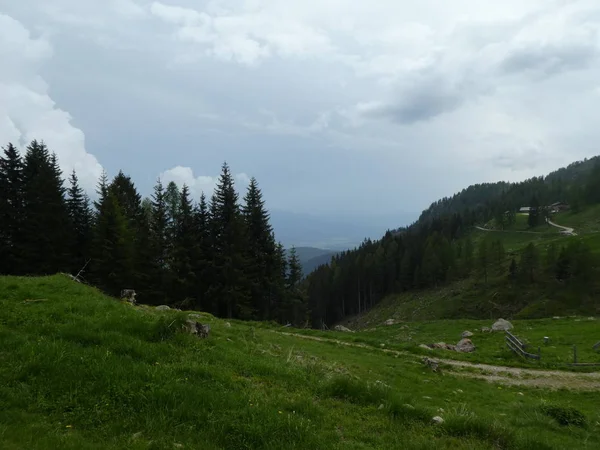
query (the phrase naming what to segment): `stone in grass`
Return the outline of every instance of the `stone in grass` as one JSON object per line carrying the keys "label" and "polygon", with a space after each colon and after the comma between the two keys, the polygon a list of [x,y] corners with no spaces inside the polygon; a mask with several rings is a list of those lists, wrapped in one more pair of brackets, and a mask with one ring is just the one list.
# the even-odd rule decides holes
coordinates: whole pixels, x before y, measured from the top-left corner
{"label": "stone in grass", "polygon": [[188,319],[185,323],[185,330],[191,334],[196,335],[201,338],[208,338],[210,331],[210,325],[204,325],[194,320]]}
{"label": "stone in grass", "polygon": [[512,324],[508,321],[504,319],[500,318],[502,319],[499,319],[493,324],[492,329],[494,331],[506,331],[510,330],[514,328]]}
{"label": "stone in grass", "polygon": [[165,305],[161,305],[154,308],[158,311],[167,311],[172,309],[169,306]]}
{"label": "stone in grass", "polygon": [[467,353],[474,352],[476,348],[472,341],[469,339],[465,338],[458,342],[456,346],[456,351],[458,352],[462,352]]}
{"label": "stone in grass", "polygon": [[346,327],[341,325],[336,325],[334,328],[335,331],[342,332],[355,332]]}
{"label": "stone in grass", "polygon": [[462,338],[468,338],[473,336],[474,334],[472,332],[468,331],[464,331],[461,335]]}
{"label": "stone in grass", "polygon": [[443,418],[439,416],[436,416],[432,418],[433,423],[436,424],[440,424],[444,423],[444,419]]}

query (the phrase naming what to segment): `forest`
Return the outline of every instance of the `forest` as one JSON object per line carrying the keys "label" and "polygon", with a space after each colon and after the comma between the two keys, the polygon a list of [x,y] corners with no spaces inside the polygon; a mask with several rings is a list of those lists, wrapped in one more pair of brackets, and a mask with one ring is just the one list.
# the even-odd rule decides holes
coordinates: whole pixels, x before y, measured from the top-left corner
{"label": "forest", "polygon": [[239,198],[229,166],[224,164],[214,193],[208,199],[203,193],[197,201],[191,198],[189,188],[172,182],[165,186],[158,179],[151,198],[143,198],[130,177],[120,172],[110,181],[105,173],[98,182],[96,198],[92,201],[79,185],[76,172],[64,179],[56,155],[42,142],[33,140],[22,153],[12,144],[3,147],[0,162],[0,274],[29,276],[69,273],[117,297],[123,289],[134,289],[140,303],[204,310],[221,317],[251,320],[273,320],[283,323],[301,323],[307,319],[306,301],[301,289],[302,269],[294,249],[286,252],[274,235],[261,191],[256,180],[252,179],[243,198]]}
{"label": "forest", "polygon": [[368,310],[389,295],[440,287],[460,280],[473,279],[485,286],[489,279],[500,280],[500,286],[518,286],[520,290],[512,290],[510,301],[517,301],[524,288],[551,291],[550,295],[569,289],[588,294],[595,288],[592,280],[599,279],[598,260],[589,244],[580,240],[571,240],[565,245],[540,248],[531,243],[518,252],[506,252],[502,241],[491,236],[476,243],[472,237],[473,226],[492,223],[500,229],[513,225],[520,207],[531,207],[527,223],[530,228],[543,226],[550,210],[545,206],[559,201],[568,203],[572,211],[577,212],[586,207],[600,203],[600,157],[590,159],[572,164],[545,177],[537,177],[518,183],[493,183],[474,185],[451,197],[444,198],[434,203],[422,213],[417,222],[405,228],[388,231],[380,241],[365,240],[359,248],[341,253],[332,259],[331,263],[318,267],[305,281],[312,326],[318,328],[335,323]]}

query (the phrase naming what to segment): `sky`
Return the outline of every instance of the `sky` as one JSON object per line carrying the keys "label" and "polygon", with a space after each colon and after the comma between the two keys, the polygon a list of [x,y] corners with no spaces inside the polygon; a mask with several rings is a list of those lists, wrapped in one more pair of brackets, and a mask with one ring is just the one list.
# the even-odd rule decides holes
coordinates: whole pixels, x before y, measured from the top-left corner
{"label": "sky", "polygon": [[25,0],[0,0],[0,146],[11,142],[22,148],[34,138],[45,141],[57,155],[66,174],[75,168],[85,189],[92,191],[103,169],[112,177],[121,169],[132,177],[143,194],[149,195],[157,178],[189,185],[195,197],[212,189],[224,160],[229,163],[241,191],[254,175],[263,190],[268,207],[299,213],[346,216],[421,211],[432,202],[477,182],[526,179],[600,153],[600,3],[596,0],[507,0],[500,2],[473,0],[379,0],[371,3],[336,0]]}

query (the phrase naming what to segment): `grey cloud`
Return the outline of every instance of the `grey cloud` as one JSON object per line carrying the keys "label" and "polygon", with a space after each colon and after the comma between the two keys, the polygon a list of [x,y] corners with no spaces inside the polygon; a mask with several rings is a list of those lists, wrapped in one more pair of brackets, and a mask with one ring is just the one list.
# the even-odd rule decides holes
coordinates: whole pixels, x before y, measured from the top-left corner
{"label": "grey cloud", "polygon": [[424,81],[419,80],[412,86],[399,94],[397,102],[366,105],[362,110],[363,116],[373,118],[385,118],[397,123],[409,125],[418,122],[427,120],[458,108],[468,98],[469,93],[463,86],[450,84],[441,77],[434,77]]}
{"label": "grey cloud", "polygon": [[535,71],[546,76],[551,76],[563,72],[582,69],[587,67],[595,61],[600,54],[598,47],[591,42],[586,44],[581,43],[575,44],[560,44],[544,45],[516,48],[508,54],[506,58],[500,63],[500,69],[505,73],[515,74],[530,71]]}

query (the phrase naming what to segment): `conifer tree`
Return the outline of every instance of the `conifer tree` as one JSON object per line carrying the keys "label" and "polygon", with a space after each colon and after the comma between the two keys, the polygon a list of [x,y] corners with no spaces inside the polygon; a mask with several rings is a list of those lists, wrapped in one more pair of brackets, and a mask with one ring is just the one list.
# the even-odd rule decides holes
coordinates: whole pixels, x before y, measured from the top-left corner
{"label": "conifer tree", "polygon": [[478,251],[478,268],[481,274],[484,278],[486,284],[488,280],[488,276],[490,260],[489,250],[487,242],[484,238],[480,244]]}
{"label": "conifer tree", "polygon": [[82,189],[79,185],[77,176],[74,169],[69,179],[70,185],[67,192],[67,208],[70,220],[70,228],[73,232],[71,253],[72,257],[71,267],[71,271],[75,272],[83,268],[90,257],[91,237],[91,232],[92,220],[89,199]]}
{"label": "conifer tree", "polygon": [[258,312],[259,318],[263,320],[267,319],[271,313],[271,299],[270,294],[276,274],[274,261],[275,255],[275,244],[272,227],[269,222],[269,216],[266,210],[264,201],[256,179],[252,177],[244,201],[242,212],[245,226],[247,242],[247,260],[248,266],[246,272],[249,278],[251,302],[253,306]]}
{"label": "conifer tree", "polygon": [[212,277],[212,266],[213,256],[211,240],[211,221],[209,209],[205,194],[202,193],[198,204],[194,212],[196,235],[196,240],[197,252],[193,266],[194,271],[196,278],[195,295],[197,302],[195,307],[208,311],[213,311],[214,307],[211,299],[207,295]]}
{"label": "conifer tree", "polygon": [[211,207],[212,237],[215,274],[211,292],[221,303],[219,309],[220,315],[230,318],[235,317],[246,318],[251,316],[253,312],[248,297],[248,283],[244,271],[246,264],[246,241],[243,222],[238,203],[238,195],[235,190],[233,178],[227,164],[223,163],[221,174],[214,192]]}
{"label": "conifer tree", "polygon": [[34,140],[27,148],[24,159],[23,178],[24,208],[22,257],[26,272],[32,274],[52,274],[69,270],[71,245],[70,241],[69,218],[65,198],[65,190],[60,170],[55,155],[51,155],[45,144]]}
{"label": "conifer tree", "polygon": [[519,266],[520,268],[523,279],[528,281],[530,283],[534,283],[537,277],[536,277],[539,266],[539,257],[538,252],[533,243],[529,243],[522,252]]}
{"label": "conifer tree", "polygon": [[172,267],[174,278],[173,292],[176,296],[175,301],[180,302],[190,298],[195,298],[194,289],[196,285],[196,275],[194,272],[194,265],[197,253],[197,234],[195,228],[193,209],[187,185],[183,185],[180,195],[180,199],[174,224],[174,233]]}
{"label": "conifer tree", "polygon": [[98,209],[93,238],[93,249],[92,256],[93,260],[92,273],[94,282],[113,295],[118,295],[122,289],[135,288],[131,285],[135,282],[134,269],[134,247],[127,219],[118,201],[116,193],[110,189],[105,189],[105,181],[102,177],[99,186],[99,192],[105,195],[98,200]]}
{"label": "conifer tree", "polygon": [[151,201],[151,212],[149,220],[149,240],[151,268],[151,274],[149,282],[151,289],[148,294],[152,303],[167,303],[167,292],[170,287],[169,268],[169,256],[168,225],[167,208],[164,188],[160,179],[158,179],[154,189]]}
{"label": "conifer tree", "polygon": [[284,309],[285,313],[285,319],[294,324],[298,324],[303,320],[304,312],[304,300],[300,288],[300,282],[302,279],[302,267],[296,251],[295,247],[292,247],[289,252],[287,264],[288,269],[286,282],[287,292]]}
{"label": "conifer tree", "polygon": [[23,176],[23,163],[20,153],[10,142],[3,150],[3,156],[0,156],[0,198],[0,256],[0,274],[21,274],[23,268],[21,254],[23,243],[22,228],[24,219]]}

